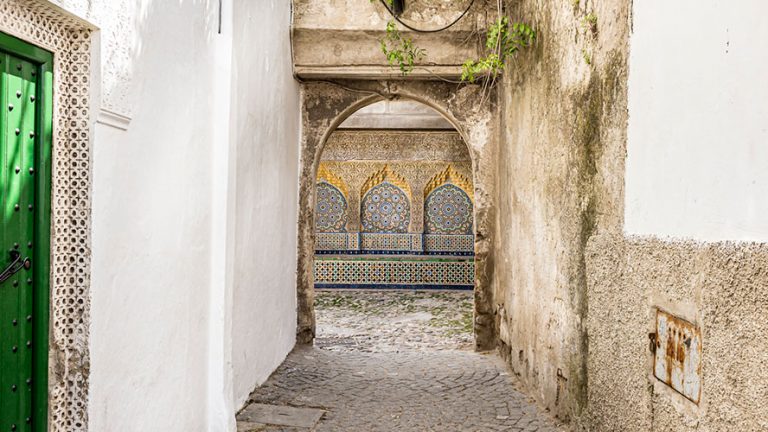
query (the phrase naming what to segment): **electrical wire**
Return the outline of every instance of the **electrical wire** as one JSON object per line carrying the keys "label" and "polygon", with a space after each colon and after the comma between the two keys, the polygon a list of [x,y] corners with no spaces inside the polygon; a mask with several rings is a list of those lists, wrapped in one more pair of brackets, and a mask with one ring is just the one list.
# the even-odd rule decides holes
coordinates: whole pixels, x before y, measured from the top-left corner
{"label": "electrical wire", "polygon": [[420,33],[434,33],[446,30],[454,25],[464,17],[475,3],[475,0],[471,0],[469,4],[459,17],[449,24],[443,27],[436,29],[422,29],[416,28],[408,24],[400,19],[388,5],[385,0],[380,0],[382,4],[394,19],[399,23],[408,29]]}

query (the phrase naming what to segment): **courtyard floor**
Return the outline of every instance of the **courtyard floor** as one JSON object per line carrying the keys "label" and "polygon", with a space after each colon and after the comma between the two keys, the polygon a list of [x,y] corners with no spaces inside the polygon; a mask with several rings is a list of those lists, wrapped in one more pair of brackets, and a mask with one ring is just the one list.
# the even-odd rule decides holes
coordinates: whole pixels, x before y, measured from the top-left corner
{"label": "courtyard floor", "polygon": [[415,292],[409,291],[318,291],[316,296],[317,336],[314,346],[298,346],[268,381],[251,395],[248,405],[238,415],[238,431],[319,431],[346,432],[399,431],[406,432],[445,431],[563,431],[525,395],[516,390],[518,384],[495,353],[484,354],[472,352],[472,293],[468,291]]}

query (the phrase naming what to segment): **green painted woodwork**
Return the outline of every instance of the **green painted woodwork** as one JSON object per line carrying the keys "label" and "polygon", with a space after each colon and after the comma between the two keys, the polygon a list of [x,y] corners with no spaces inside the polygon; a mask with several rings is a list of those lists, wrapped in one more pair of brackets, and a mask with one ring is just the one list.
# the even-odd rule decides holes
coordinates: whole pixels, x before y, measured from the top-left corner
{"label": "green painted woodwork", "polygon": [[52,138],[52,54],[10,36],[0,33],[0,177],[2,224],[0,228],[0,268],[4,270],[10,262],[10,250],[17,249],[23,258],[29,257],[32,263],[29,269],[22,269],[0,285],[0,431],[20,431],[41,432],[48,429],[47,399],[50,281],[51,146]]}

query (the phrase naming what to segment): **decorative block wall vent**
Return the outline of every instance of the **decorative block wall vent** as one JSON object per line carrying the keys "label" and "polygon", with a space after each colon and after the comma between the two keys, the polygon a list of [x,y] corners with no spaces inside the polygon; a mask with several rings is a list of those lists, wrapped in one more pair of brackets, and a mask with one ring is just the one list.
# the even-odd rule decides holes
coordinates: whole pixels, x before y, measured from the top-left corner
{"label": "decorative block wall vent", "polygon": [[698,404],[701,397],[701,376],[702,342],[700,328],[694,324],[661,310],[657,310],[656,321],[656,328],[654,354],[654,376],[691,401]]}

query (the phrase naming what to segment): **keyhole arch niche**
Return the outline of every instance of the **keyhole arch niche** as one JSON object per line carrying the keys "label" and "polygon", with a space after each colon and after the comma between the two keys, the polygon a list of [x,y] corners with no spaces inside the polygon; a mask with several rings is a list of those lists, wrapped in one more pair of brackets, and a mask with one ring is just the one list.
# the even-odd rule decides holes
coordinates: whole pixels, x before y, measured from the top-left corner
{"label": "keyhole arch niche", "polygon": [[493,249],[496,165],[498,121],[493,113],[494,97],[483,96],[481,87],[472,85],[460,86],[445,82],[407,80],[385,81],[303,82],[301,90],[301,115],[299,209],[297,283],[297,342],[307,344],[313,341],[315,334],[314,289],[315,212],[317,175],[324,148],[331,135],[350,115],[367,106],[384,100],[409,100],[425,105],[443,116],[461,136],[467,147],[472,166],[475,270],[474,285],[474,329],[476,349],[487,350],[495,348],[496,323],[493,296],[493,267],[490,256]]}

